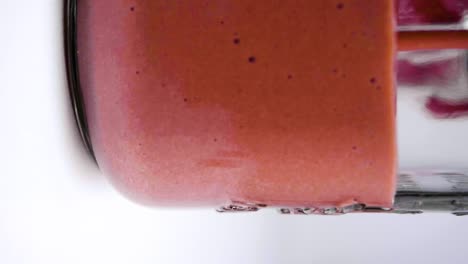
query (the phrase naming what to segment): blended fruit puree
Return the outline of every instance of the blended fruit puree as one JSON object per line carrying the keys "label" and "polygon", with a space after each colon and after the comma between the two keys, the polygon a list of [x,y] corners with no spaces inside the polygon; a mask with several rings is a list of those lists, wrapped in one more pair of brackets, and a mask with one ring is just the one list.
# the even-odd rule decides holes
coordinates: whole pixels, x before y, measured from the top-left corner
{"label": "blended fruit puree", "polygon": [[215,206],[235,201],[270,205],[313,206],[344,205],[357,202],[378,206],[391,207],[394,198],[396,167],[394,65],[395,51],[394,5],[391,0],[313,0],[284,1],[280,0],[225,0],[209,1],[139,0],[79,0],[78,5],[78,53],[81,83],[92,143],[99,165],[118,189],[131,198],[148,205]]}

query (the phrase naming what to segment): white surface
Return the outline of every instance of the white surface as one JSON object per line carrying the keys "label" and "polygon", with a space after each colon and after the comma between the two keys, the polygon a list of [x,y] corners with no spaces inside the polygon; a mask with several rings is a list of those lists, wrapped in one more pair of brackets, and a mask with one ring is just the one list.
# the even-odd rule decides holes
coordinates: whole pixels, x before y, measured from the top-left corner
{"label": "white surface", "polygon": [[0,0],[0,127],[0,263],[68,263],[295,263],[466,263],[466,251],[468,243],[468,218],[440,215],[405,216],[395,215],[351,215],[336,217],[320,217],[282,216],[273,211],[245,214],[218,214],[210,210],[171,211],[144,208],[127,201],[111,189],[84,153],[73,125],[65,80],[61,33],[61,0]]}

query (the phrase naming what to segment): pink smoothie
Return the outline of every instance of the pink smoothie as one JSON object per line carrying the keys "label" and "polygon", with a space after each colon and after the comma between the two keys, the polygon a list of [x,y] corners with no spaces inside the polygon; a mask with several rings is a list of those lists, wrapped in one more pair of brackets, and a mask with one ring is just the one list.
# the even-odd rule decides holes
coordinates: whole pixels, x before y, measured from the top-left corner
{"label": "pink smoothie", "polygon": [[393,2],[389,0],[314,0],[285,1],[261,0],[174,1],[170,0],[104,0],[100,1],[82,0],[78,2],[78,54],[81,80],[93,148],[100,167],[116,187],[131,198],[148,205],[217,206],[234,201],[279,206],[317,206],[344,205],[357,202],[375,206],[391,207],[394,197],[396,168],[394,82],[393,63],[396,51],[393,17]]}

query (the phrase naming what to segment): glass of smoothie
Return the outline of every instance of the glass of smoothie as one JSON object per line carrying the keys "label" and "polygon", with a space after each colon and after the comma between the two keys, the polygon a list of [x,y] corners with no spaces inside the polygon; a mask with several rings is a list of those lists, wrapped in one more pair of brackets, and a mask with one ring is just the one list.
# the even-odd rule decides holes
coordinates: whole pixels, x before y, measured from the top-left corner
{"label": "glass of smoothie", "polygon": [[442,210],[461,215],[468,212],[468,101],[467,61],[468,36],[463,19],[468,6],[464,0],[378,0],[300,0],[296,1],[250,0],[182,1],[150,0],[133,1],[129,0],[68,0],[65,11],[66,28],[65,41],[70,91],[79,129],[90,154],[113,185],[128,198],[149,206],[214,207],[221,211],[255,211],[264,207],[278,208],[281,213],[314,214],[339,214],[351,212],[380,212],[417,213],[429,210]]}

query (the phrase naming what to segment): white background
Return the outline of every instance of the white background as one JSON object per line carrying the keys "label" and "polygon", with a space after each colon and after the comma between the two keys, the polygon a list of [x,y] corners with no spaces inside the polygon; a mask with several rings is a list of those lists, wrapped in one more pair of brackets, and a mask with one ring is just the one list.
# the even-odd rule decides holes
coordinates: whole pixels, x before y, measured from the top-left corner
{"label": "white background", "polygon": [[468,218],[439,214],[430,214],[414,216],[376,214],[372,215],[350,215],[335,217],[303,216],[283,216],[272,210],[246,214],[219,214],[211,210],[168,210],[144,208],[129,202],[113,191],[84,152],[75,129],[67,94],[62,47],[62,0],[0,0],[0,263],[209,263],[439,263],[467,263],[468,237]]}

